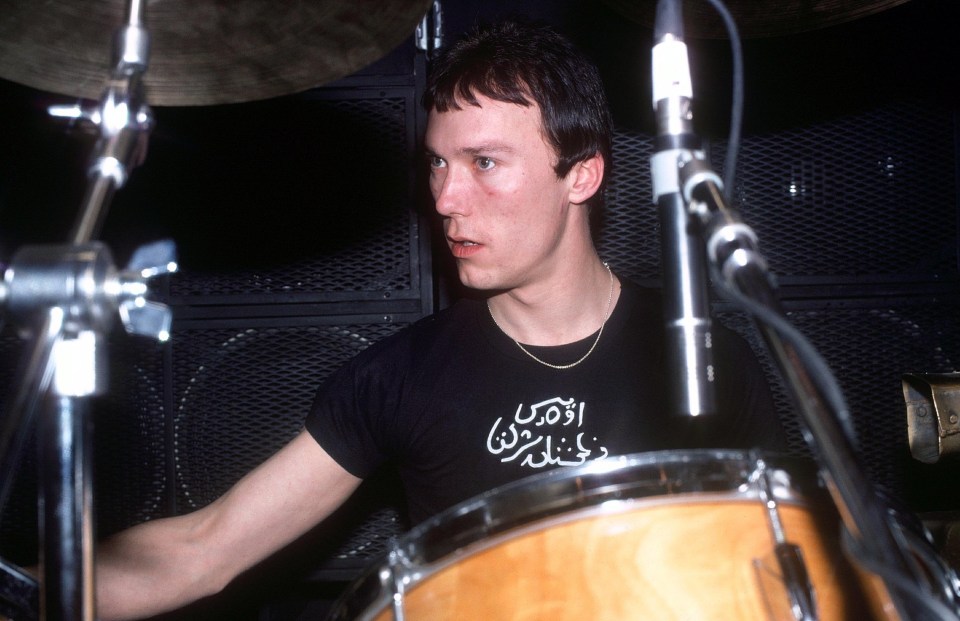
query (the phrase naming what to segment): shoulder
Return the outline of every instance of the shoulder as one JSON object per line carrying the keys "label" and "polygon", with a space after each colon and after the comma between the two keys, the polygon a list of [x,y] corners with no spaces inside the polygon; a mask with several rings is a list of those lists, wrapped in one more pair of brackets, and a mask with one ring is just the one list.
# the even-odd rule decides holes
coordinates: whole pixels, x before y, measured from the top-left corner
{"label": "shoulder", "polygon": [[662,297],[658,289],[641,286],[627,279],[621,277],[621,291],[619,300],[608,322],[609,328],[613,331],[632,336],[636,339],[640,339],[645,345],[645,349],[649,350],[653,344],[659,341],[663,334],[664,328]]}
{"label": "shoulder", "polygon": [[416,361],[421,361],[435,354],[437,350],[454,348],[468,340],[478,332],[474,327],[482,320],[484,308],[482,304],[475,300],[460,300],[447,308],[420,319],[400,331],[373,344],[354,358],[350,364],[356,368],[397,364],[408,365]]}
{"label": "shoulder", "polygon": [[[666,329],[663,296],[660,289],[640,285],[628,279],[621,277],[621,303],[618,303],[619,322],[628,334],[635,334],[648,348],[659,342],[664,347]],[[712,332],[713,344],[721,365],[739,365],[743,360],[752,358],[754,354],[752,347],[742,335],[712,313]]]}
{"label": "shoulder", "polygon": [[662,296],[659,289],[640,285],[624,277],[619,277],[621,288],[620,299],[628,309],[631,315],[652,320],[659,320],[663,317],[662,302]]}
{"label": "shoulder", "polygon": [[431,348],[439,343],[443,344],[450,343],[452,339],[464,338],[477,333],[476,328],[481,322],[485,316],[486,308],[482,301],[471,299],[461,299],[448,307],[417,321],[397,335],[397,341],[406,342],[416,348]]}

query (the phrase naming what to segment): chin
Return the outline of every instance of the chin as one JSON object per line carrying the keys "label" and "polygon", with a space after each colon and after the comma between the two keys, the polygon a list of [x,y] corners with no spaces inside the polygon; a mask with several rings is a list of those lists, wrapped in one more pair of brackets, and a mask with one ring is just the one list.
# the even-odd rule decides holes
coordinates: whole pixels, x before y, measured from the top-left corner
{"label": "chin", "polygon": [[458,265],[458,276],[461,283],[464,287],[477,291],[494,291],[499,289],[495,276],[481,270],[462,265]]}

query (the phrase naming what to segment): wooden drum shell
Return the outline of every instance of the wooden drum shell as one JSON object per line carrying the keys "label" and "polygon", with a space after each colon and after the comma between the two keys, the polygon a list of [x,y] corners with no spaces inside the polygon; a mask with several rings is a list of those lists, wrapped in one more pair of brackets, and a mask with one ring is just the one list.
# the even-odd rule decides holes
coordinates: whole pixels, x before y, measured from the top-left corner
{"label": "wooden drum shell", "polygon": [[727,451],[668,451],[637,455],[541,474],[472,499],[413,529],[399,541],[388,559],[344,594],[331,619],[394,620],[394,603],[401,602],[404,621],[498,620],[533,621],[652,619],[794,619],[775,555],[775,542],[769,514],[755,486],[758,463],[766,473],[786,540],[800,548],[815,595],[820,620],[870,617],[854,572],[842,557],[837,531],[839,522],[829,499],[810,471],[800,477],[753,454]]}

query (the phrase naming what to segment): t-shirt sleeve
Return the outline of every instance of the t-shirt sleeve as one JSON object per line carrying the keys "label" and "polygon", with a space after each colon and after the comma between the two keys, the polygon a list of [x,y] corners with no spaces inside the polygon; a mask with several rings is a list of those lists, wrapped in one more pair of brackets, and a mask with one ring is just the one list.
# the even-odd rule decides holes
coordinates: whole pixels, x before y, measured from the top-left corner
{"label": "t-shirt sleeve", "polygon": [[396,382],[396,374],[391,372],[390,356],[385,354],[389,349],[384,342],[372,346],[348,362],[328,378],[319,388],[305,422],[305,428],[324,450],[345,469],[356,477],[365,478],[390,458],[390,421],[397,399],[391,388]]}

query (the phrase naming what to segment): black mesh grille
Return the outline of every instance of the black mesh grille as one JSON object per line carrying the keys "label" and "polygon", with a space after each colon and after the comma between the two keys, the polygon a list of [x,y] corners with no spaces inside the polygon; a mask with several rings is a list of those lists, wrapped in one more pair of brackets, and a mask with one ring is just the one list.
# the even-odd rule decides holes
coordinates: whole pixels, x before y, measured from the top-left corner
{"label": "black mesh grille", "polygon": [[735,199],[760,238],[774,271],[783,276],[814,276],[829,281],[886,276],[905,276],[914,280],[957,274],[956,219],[956,193],[953,125],[951,111],[930,102],[900,102],[811,126],[749,137],[743,143]]}
{"label": "black mesh grille", "polygon": [[638,281],[645,282],[660,279],[660,251],[658,211],[653,203],[650,173],[650,158],[653,146],[653,139],[649,134],[622,130],[615,133],[613,148],[613,166],[605,197],[605,203],[595,238],[599,254],[619,273]]}
{"label": "black mesh grille", "polygon": [[[906,298],[839,303],[795,304],[788,314],[791,321],[822,355],[839,381],[851,412],[859,446],[860,458],[870,477],[884,491],[920,510],[939,510],[957,506],[960,493],[943,487],[941,478],[954,469],[949,463],[926,468],[910,458],[907,442],[906,414],[900,378],[906,372],[951,372],[960,369],[960,324],[956,321],[960,300],[910,297]],[[717,313],[716,319],[744,335],[757,351],[767,372],[794,454],[809,456],[810,452],[801,434],[801,423],[771,358],[765,350],[751,322],[740,313],[726,310]]]}
{"label": "black mesh grille", "polygon": [[[269,297],[310,294],[322,298],[341,294],[403,292],[418,296],[417,215],[413,207],[414,104],[411,88],[384,97],[378,90],[367,95],[319,90],[288,103],[292,110],[271,111],[246,131],[265,133],[264,140],[250,137],[246,149],[277,143],[278,124],[299,122],[295,130],[307,136],[278,142],[286,148],[276,153],[235,152],[217,142],[205,149],[219,159],[223,185],[233,189],[227,197],[197,209],[225,211],[217,231],[181,231],[176,239],[185,249],[183,271],[171,279],[170,295],[204,305],[231,296]],[[269,157],[272,176],[269,193],[257,185],[257,162]],[[275,118],[278,113],[294,115],[294,122]],[[309,171],[310,178],[292,177]]]}
{"label": "black mesh grille", "polygon": [[95,423],[94,438],[97,455],[95,489],[104,491],[94,495],[97,500],[98,532],[104,534],[116,531],[135,523],[167,515],[169,510],[170,481],[168,477],[169,456],[164,401],[164,346],[144,338],[129,337],[122,333],[116,334],[111,352],[111,374],[109,380],[109,393],[95,404]]}
{"label": "black mesh grille", "polygon": [[[952,112],[930,102],[899,102],[816,125],[744,137],[734,200],[745,221],[757,232],[765,256],[784,285],[814,283],[883,282],[891,279],[925,281],[957,277],[957,196]],[[624,274],[645,282],[659,279],[659,225],[652,201],[649,166],[653,138],[640,132],[618,131],[615,137],[613,173],[598,238],[600,254]],[[725,146],[719,143],[713,150],[713,159],[721,173]]]}
{"label": "black mesh grille", "polygon": [[401,324],[371,324],[367,325],[252,328],[242,329],[191,329],[174,334],[174,454],[177,477],[178,510],[184,512],[206,505],[221,494],[242,475],[266,459],[299,431],[319,384],[333,370],[373,342],[399,329]]}

